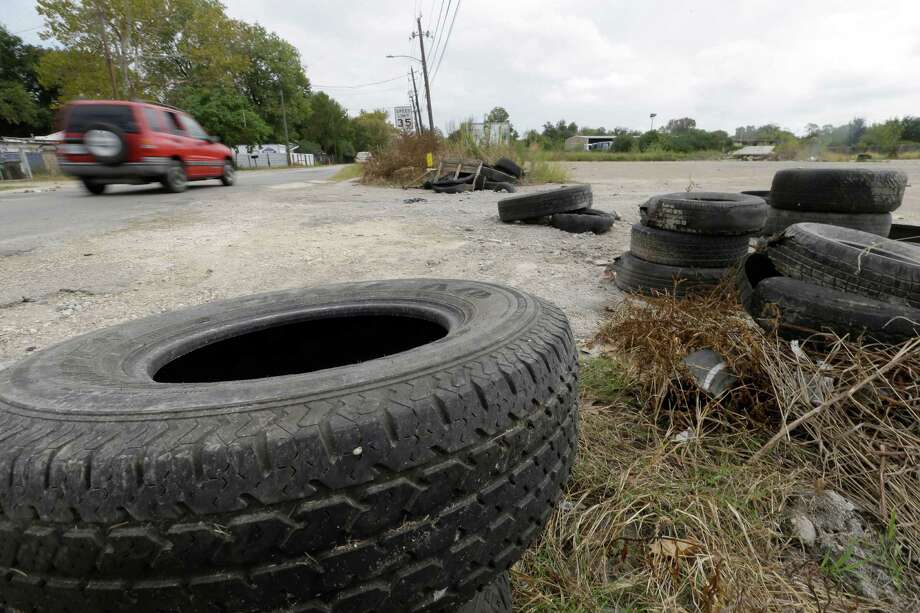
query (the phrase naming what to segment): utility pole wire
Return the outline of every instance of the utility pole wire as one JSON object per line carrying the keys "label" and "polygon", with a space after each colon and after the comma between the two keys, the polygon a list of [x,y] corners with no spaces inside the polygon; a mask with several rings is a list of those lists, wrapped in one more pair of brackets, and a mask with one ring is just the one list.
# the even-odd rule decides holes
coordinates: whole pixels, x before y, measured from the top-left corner
{"label": "utility pole wire", "polygon": [[446,51],[447,45],[451,36],[456,19],[457,15],[460,5],[460,0],[457,0],[453,16],[450,27],[448,31],[447,37],[442,45],[441,54],[436,67],[433,75],[432,80],[437,76],[440,66],[443,61],[444,55]]}
{"label": "utility pole wire", "polygon": [[313,87],[329,89],[352,89],[366,87],[383,84],[404,78],[405,75],[401,75],[396,77],[379,81],[367,83],[351,85],[332,85],[312,84]]}
{"label": "utility pole wire", "polygon": [[442,16],[444,16],[446,22],[446,16],[449,12],[450,8],[450,0],[448,0],[447,13],[444,12],[444,0],[442,0],[439,9],[439,13],[437,22],[432,39],[433,43],[431,47],[436,54],[439,41],[443,36],[443,26],[447,24],[442,22]]}

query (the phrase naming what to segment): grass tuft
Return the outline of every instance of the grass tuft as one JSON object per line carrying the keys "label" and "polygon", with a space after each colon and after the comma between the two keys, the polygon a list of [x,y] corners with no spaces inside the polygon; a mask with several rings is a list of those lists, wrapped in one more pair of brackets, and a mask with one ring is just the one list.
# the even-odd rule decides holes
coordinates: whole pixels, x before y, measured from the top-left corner
{"label": "grass tuft", "polygon": [[362,177],[364,172],[362,165],[357,163],[346,165],[339,169],[331,178],[332,181],[345,181]]}
{"label": "grass tuft", "polygon": [[[802,425],[766,454],[757,454],[782,427],[815,408],[815,402],[852,387],[870,373],[879,372],[903,347],[874,346],[855,339],[818,336],[795,347],[752,324],[727,285],[707,295],[680,300],[667,296],[621,303],[594,340],[601,355],[583,364],[579,455],[562,501],[538,542],[513,569],[516,605],[526,611],[659,611],[786,610],[825,611],[896,608],[903,604],[855,594],[852,575],[868,568],[885,568],[905,602],[920,594],[909,570],[920,551],[919,500],[913,484],[920,433],[920,351],[880,376],[879,381]],[[852,552],[807,553],[784,532],[787,507],[828,485],[874,514],[881,544],[864,559]],[[684,356],[706,346],[719,352],[739,379],[736,387],[715,399],[700,391],[681,364]],[[880,444],[889,452],[881,457],[875,452]]]}

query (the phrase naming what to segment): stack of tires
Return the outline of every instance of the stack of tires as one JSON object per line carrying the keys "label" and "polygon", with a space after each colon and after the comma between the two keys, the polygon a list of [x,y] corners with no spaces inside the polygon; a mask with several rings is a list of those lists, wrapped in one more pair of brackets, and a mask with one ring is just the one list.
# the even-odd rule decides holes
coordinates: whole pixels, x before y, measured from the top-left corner
{"label": "stack of tires", "polygon": [[601,234],[607,232],[618,217],[615,213],[609,213],[592,208],[593,198],[591,185],[577,185],[552,190],[509,197],[499,201],[498,206],[499,219],[503,222],[543,223],[571,233],[588,233]]}
{"label": "stack of tires", "polygon": [[444,279],[414,279],[336,285],[243,297],[146,318],[90,333],[36,353],[0,373],[0,610],[40,612],[251,613],[270,611],[511,613],[507,571],[540,534],[560,494],[575,459],[579,355],[566,318],[558,308],[528,294],[496,284]]}
{"label": "stack of tires", "polygon": [[879,237],[867,232],[823,224],[804,223],[791,226],[768,242],[764,251],[750,255],[739,270],[738,283],[744,307],[761,326],[791,338],[808,336],[817,332],[831,331],[839,335],[865,336],[880,342],[899,342],[920,334],[920,246]]}
{"label": "stack of tires", "polygon": [[774,176],[768,199],[770,208],[764,230],[765,235],[772,236],[797,223],[822,223],[859,230],[882,236],[888,236],[892,223],[892,212],[901,205],[907,182],[905,172],[885,169],[820,168],[816,169],[797,168],[778,171]]}
{"label": "stack of tires", "polygon": [[750,236],[760,232],[766,217],[767,206],[762,198],[745,194],[700,192],[667,194],[653,197],[640,207],[641,223],[632,226],[630,251],[616,259],[611,268],[616,286],[627,292],[646,294],[673,292],[676,297],[715,287],[748,252]]}

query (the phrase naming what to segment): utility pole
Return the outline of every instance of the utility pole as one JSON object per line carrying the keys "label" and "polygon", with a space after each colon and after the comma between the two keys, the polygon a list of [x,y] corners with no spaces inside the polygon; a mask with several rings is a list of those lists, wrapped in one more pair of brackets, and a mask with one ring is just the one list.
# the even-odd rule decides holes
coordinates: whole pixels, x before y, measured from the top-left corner
{"label": "utility pole", "polygon": [[283,122],[284,135],[285,139],[286,158],[288,167],[291,167],[291,160],[290,141],[288,133],[288,126],[286,118],[286,110],[283,89],[279,80],[279,88],[281,99]]}
{"label": "utility pole", "polygon": [[118,96],[115,79],[115,75],[109,44],[104,16],[100,7],[97,3],[97,12],[99,20],[102,41],[103,43],[108,72],[112,89],[113,99],[117,99]]}
{"label": "utility pole", "polygon": [[657,115],[657,113],[651,113],[650,116],[650,131],[654,131],[654,120]]}
{"label": "utility pole", "polygon": [[414,107],[416,116],[416,120],[418,128],[419,134],[423,129],[424,127],[422,123],[421,113],[419,103],[415,77],[414,72],[414,68],[410,65],[410,72],[412,80],[413,89],[414,95]]}
{"label": "utility pole", "polygon": [[[419,39],[423,72],[428,113],[429,126],[429,130],[433,135],[434,131],[433,113],[432,109],[429,80],[424,43],[424,37],[421,24],[421,17],[417,17],[417,33],[413,33],[413,38],[417,36]],[[425,34],[430,36],[430,32]]]}

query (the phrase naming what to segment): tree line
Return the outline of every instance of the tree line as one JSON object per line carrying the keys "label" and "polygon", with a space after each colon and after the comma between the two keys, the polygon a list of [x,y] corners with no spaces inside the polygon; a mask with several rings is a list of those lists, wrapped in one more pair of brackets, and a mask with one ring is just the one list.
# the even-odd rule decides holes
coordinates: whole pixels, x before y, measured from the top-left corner
{"label": "tree line", "polygon": [[741,126],[731,135],[722,130],[709,131],[697,128],[695,119],[687,117],[671,119],[662,127],[644,132],[620,127],[609,129],[604,127],[592,128],[561,119],[556,122],[546,122],[541,131],[530,130],[524,134],[523,141],[528,145],[535,145],[548,150],[563,150],[566,139],[576,135],[613,137],[609,150],[622,153],[656,151],[687,153],[698,151],[716,151],[727,152],[743,144],[774,144],[779,157],[792,159],[806,155],[815,155],[826,150],[844,152],[874,151],[894,157],[903,146],[920,147],[920,117],[906,116],[870,125],[861,117],[839,126],[806,124],[803,136],[797,136],[792,132],[775,124]]}
{"label": "tree line", "polygon": [[393,133],[385,110],[363,111],[351,118],[342,105],[323,92],[313,92],[298,50],[290,43],[264,27],[229,18],[219,0],[37,0],[37,10],[45,22],[41,37],[56,44],[52,47],[26,44],[0,24],[0,53],[4,59],[0,69],[0,135],[23,136],[53,132],[56,110],[72,99],[139,99],[173,105],[189,112],[209,131],[231,146],[284,141],[284,122],[286,118],[291,141],[300,145],[300,151],[332,154],[346,160],[356,152],[384,145]]}

